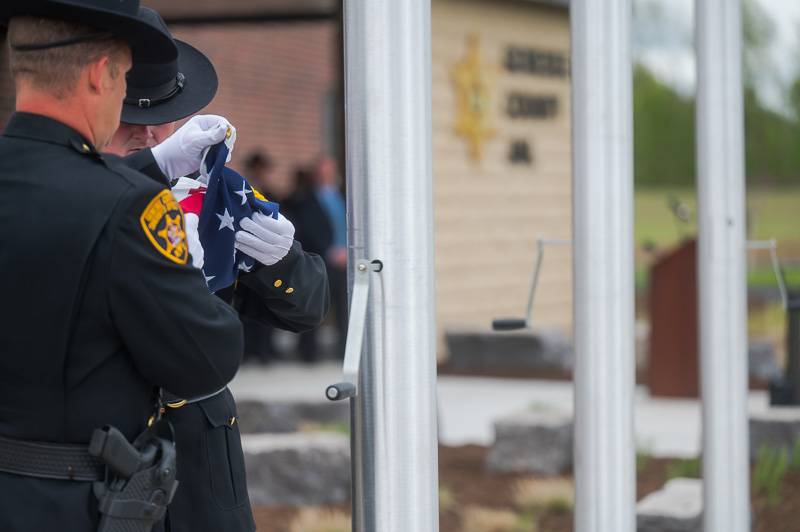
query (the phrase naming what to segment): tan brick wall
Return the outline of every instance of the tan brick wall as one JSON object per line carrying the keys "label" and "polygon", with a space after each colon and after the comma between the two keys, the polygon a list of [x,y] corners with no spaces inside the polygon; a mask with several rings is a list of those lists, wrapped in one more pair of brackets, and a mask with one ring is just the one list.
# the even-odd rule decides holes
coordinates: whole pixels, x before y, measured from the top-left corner
{"label": "tan brick wall", "polygon": [[175,36],[197,47],[210,57],[218,71],[220,82],[217,98],[202,112],[225,115],[237,127],[238,137],[232,166],[241,170],[241,162],[253,149],[264,148],[277,164],[276,177],[286,188],[295,166],[309,163],[323,148],[323,123],[325,94],[336,85],[336,25],[332,22],[313,22],[286,25],[264,24],[240,24],[197,26],[179,26],[172,28]]}
{"label": "tan brick wall", "polygon": [[[569,23],[566,11],[518,2],[463,0],[434,0],[432,6],[433,120],[435,195],[437,297],[438,330],[453,328],[488,328],[493,317],[521,315],[526,305],[537,236],[569,240],[571,232],[570,93],[569,79],[507,72],[503,66],[506,48],[511,45],[569,53]],[[479,36],[483,67],[490,89],[490,116],[498,135],[485,143],[482,163],[475,163],[469,158],[467,143],[454,132],[457,105],[452,73],[454,66],[465,58],[469,34]],[[534,310],[534,322],[543,327],[571,328],[571,262],[569,248],[554,248],[547,251]],[[505,113],[506,96],[513,91],[558,97],[559,110],[556,118],[512,121]],[[513,139],[527,139],[533,151],[534,161],[531,166],[512,166],[508,156]]]}
{"label": "tan brick wall", "polygon": [[[242,161],[253,149],[264,148],[276,162],[276,180],[282,190],[288,189],[292,172],[297,165],[307,164],[323,150],[323,119],[326,94],[336,87],[338,33],[335,21],[321,21],[281,25],[264,23],[178,26],[171,28],[175,36],[197,47],[210,57],[218,71],[220,86],[216,99],[202,112],[225,115],[236,125],[239,134],[232,165],[242,171]],[[2,68],[0,75],[0,125],[4,126],[14,106],[14,90],[8,71],[6,47],[0,49]]]}
{"label": "tan brick wall", "polygon": [[223,17],[240,15],[296,13],[295,14],[332,11],[338,7],[338,0],[180,0],[141,0],[141,5],[147,6],[156,10],[166,18],[218,17]]}

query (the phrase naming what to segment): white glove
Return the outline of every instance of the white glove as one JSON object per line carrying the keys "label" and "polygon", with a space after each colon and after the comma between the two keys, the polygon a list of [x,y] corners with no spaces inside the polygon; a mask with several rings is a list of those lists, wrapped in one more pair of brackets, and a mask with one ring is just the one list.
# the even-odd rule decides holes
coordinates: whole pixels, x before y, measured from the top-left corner
{"label": "white glove", "polygon": [[235,234],[235,248],[263,264],[267,266],[273,265],[286,256],[293,243],[295,228],[290,221],[280,214],[278,220],[256,211],[251,218],[245,218],[241,220],[240,225],[242,229]]}
{"label": "white glove", "polygon": [[231,124],[223,117],[214,115],[199,115],[192,118],[172,135],[160,144],[152,148],[152,153],[161,171],[167,176],[173,178],[181,177],[193,173],[199,169],[206,149],[225,140],[229,129],[232,134],[235,130]]}

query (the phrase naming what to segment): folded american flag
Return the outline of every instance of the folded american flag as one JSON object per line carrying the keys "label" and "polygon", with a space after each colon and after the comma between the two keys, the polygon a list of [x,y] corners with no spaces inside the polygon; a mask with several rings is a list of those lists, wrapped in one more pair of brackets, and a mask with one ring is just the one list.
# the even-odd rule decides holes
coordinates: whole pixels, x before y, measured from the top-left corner
{"label": "folded american flag", "polygon": [[[190,251],[195,265],[201,267],[210,290],[214,292],[233,284],[239,271],[250,271],[255,264],[254,259],[234,249],[235,232],[241,230],[239,222],[257,211],[278,219],[279,205],[269,201],[251,187],[245,178],[225,165],[230,149],[226,141],[212,147],[206,155],[199,179],[182,178],[173,186],[172,191],[184,211]],[[199,243],[193,240],[191,232],[196,232],[199,237]]]}

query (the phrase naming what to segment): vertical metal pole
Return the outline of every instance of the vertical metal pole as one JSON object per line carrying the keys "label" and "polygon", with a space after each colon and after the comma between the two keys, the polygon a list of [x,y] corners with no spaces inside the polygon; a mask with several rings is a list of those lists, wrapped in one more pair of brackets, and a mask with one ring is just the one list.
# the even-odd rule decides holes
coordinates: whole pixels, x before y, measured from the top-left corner
{"label": "vertical metal pole", "polygon": [[742,532],[750,530],[747,398],[746,238],[745,221],[744,148],[744,126],[741,54],[742,27],[740,2],[728,0],[704,0],[696,2],[696,30],[698,79],[697,126],[700,339],[703,417],[704,531]]}
{"label": "vertical metal pole", "polygon": [[359,393],[354,406],[353,446],[354,475],[353,530],[364,532],[425,532],[438,530],[438,501],[434,287],[431,141],[430,0],[345,0],[345,100],[350,264],[357,259],[381,259],[384,269],[374,277],[370,293]]}
{"label": "vertical metal pole", "polygon": [[576,351],[575,384],[575,438],[576,532],[635,532],[635,456],[633,430],[634,346],[633,192],[632,147],[632,67],[630,39],[632,9],[630,0],[583,0],[571,4],[573,96],[573,145],[574,331]]}

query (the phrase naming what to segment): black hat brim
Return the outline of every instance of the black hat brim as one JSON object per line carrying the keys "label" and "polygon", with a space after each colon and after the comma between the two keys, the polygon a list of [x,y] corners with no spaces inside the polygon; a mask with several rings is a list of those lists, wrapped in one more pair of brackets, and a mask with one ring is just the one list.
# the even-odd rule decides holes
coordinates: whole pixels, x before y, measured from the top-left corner
{"label": "black hat brim", "polygon": [[[85,24],[101,31],[105,31],[124,40],[130,45],[134,63],[138,62],[155,63],[173,61],[177,55],[177,50],[170,36],[136,16],[96,7],[91,7],[53,0],[26,0],[22,2],[3,2],[0,6],[0,24],[6,25],[13,16],[35,16]],[[42,43],[13,43],[17,44],[44,44]]]}
{"label": "black hat brim", "polygon": [[218,87],[218,79],[217,74],[210,60],[201,52],[187,43],[176,39],[176,43],[179,51],[178,60],[178,69],[185,77],[184,88],[170,99],[148,108],[143,108],[136,105],[128,104],[123,105],[121,121],[125,123],[139,125],[157,125],[177,121],[199,112],[211,102],[216,94]]}

